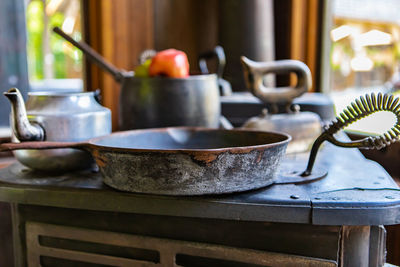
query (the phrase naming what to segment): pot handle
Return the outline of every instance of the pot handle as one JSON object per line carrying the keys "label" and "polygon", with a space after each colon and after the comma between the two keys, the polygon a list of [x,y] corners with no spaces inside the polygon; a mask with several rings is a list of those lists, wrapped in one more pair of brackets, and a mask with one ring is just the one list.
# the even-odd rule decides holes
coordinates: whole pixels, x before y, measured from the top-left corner
{"label": "pot handle", "polygon": [[128,76],[133,76],[130,72],[122,71],[121,71],[114,66],[109,63],[99,54],[88,45],[86,43],[82,42],[83,41],[79,42],[76,41],[64,32],[58,27],[53,28],[53,30],[56,33],[76,47],[81,50],[88,59],[95,63],[106,71],[110,73],[114,78],[117,82],[121,82],[125,76],[130,77]]}
{"label": "pot handle", "polygon": [[[312,170],[319,147],[325,140],[337,146],[344,147],[367,149],[381,149],[399,140],[400,132],[400,107],[399,98],[392,95],[379,93],[376,97],[373,92],[371,95],[362,96],[354,101],[333,121],[329,125],[325,127],[323,133],[317,138],[312,147],[307,167],[305,171],[300,175],[304,177],[311,175]],[[372,135],[363,139],[349,142],[343,142],[336,139],[333,135],[357,120],[364,118],[379,111],[387,111],[391,112],[395,115],[397,120],[394,126],[385,133],[381,135],[372,137]]]}
{"label": "pot handle", "polygon": [[85,148],[88,144],[83,142],[62,142],[40,141],[34,141],[32,142],[10,143],[4,143],[0,144],[0,152],[1,152],[26,149],[48,149],[69,148],[76,148],[81,149]]}
{"label": "pot handle", "polygon": [[230,83],[226,80],[222,78],[226,63],[226,59],[224,50],[221,46],[217,46],[211,51],[210,51],[200,54],[198,60],[200,70],[202,74],[209,74],[209,72],[207,64],[207,60],[215,57],[217,61],[217,69],[216,73],[218,77],[218,83],[220,90],[221,95],[224,96],[228,96],[232,94],[232,89]]}
{"label": "pot handle", "polygon": [[[308,91],[312,86],[312,82],[311,73],[307,65],[300,61],[296,60],[281,60],[266,62],[259,62],[253,61],[243,56],[241,58],[244,71],[244,76],[248,89],[257,97],[265,103],[291,103],[293,99]],[[263,83],[263,78],[266,74],[270,73],[283,74],[292,73],[292,72],[296,74],[297,78],[297,84],[293,87],[266,87]]]}

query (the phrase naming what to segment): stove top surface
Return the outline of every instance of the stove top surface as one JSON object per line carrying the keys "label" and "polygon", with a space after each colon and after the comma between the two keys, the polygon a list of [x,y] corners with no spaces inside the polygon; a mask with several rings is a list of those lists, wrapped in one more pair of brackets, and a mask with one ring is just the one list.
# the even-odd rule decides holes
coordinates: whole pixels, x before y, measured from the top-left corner
{"label": "stove top surface", "polygon": [[[97,210],[129,212],[163,215],[242,220],[274,222],[303,223],[322,225],[383,225],[400,223],[400,189],[393,180],[379,164],[365,159],[357,149],[339,148],[326,143],[317,156],[316,168],[327,170],[329,174],[324,178],[313,182],[300,184],[276,184],[260,189],[235,194],[182,197],[119,192],[103,184],[101,174],[90,170],[59,175],[38,173],[18,163],[9,166],[0,170],[0,200],[7,202]],[[288,155],[280,167],[280,172],[303,171],[308,160],[308,153],[293,155]]]}

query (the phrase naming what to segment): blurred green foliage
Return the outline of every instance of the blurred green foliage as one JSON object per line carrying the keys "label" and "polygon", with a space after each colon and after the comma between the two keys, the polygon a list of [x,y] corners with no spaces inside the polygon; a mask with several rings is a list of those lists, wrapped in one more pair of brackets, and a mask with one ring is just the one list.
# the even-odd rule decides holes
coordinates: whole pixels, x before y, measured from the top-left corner
{"label": "blurred green foliage", "polygon": [[[31,0],[28,4],[26,9],[27,33],[27,49],[28,59],[29,77],[31,81],[36,81],[44,79],[45,60],[51,62],[52,70],[54,77],[51,78],[77,78],[81,77],[82,63],[82,52],[54,33],[53,33],[51,29],[56,26],[61,27],[64,21],[64,14],[58,11],[51,16],[47,18],[47,28],[45,25],[45,8],[42,0]],[[49,31],[48,35],[50,50],[50,54],[45,55],[44,46],[45,29]],[[74,31],[73,38],[79,41],[81,38],[81,32]]]}
{"label": "blurred green foliage", "polygon": [[33,1],[28,4],[26,13],[27,19],[27,44],[28,62],[28,66],[31,79],[36,80],[43,79],[44,75],[44,66],[42,44],[42,36],[44,28],[43,18],[44,14],[44,9],[42,1]]}

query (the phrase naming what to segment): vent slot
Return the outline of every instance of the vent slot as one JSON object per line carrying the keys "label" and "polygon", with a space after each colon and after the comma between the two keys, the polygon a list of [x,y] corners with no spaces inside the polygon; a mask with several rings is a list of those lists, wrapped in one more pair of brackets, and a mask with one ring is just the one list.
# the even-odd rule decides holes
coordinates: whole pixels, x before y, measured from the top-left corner
{"label": "vent slot", "polygon": [[111,265],[106,265],[96,264],[78,261],[73,260],[69,260],[51,257],[45,256],[41,256],[40,259],[40,266],[45,267],[114,267]]}
{"label": "vent slot", "polygon": [[235,261],[219,259],[203,257],[189,255],[181,254],[176,254],[176,264],[183,267],[267,267],[264,265],[260,265],[248,263],[239,262]]}
{"label": "vent slot", "polygon": [[121,258],[133,259],[147,261],[155,263],[160,263],[160,255],[158,251],[145,249],[141,248],[137,248],[121,246],[91,242],[61,238],[52,237],[44,236],[39,236],[39,243],[41,246],[55,248],[77,251],[86,252],[96,254],[113,256]]}

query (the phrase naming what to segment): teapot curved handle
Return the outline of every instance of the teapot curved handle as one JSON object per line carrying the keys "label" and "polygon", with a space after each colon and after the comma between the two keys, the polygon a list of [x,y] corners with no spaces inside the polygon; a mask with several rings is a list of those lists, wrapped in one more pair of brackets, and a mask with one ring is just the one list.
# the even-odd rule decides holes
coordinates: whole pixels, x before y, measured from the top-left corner
{"label": "teapot curved handle", "polygon": [[[271,103],[291,103],[293,99],[301,95],[311,89],[312,83],[312,79],[310,70],[307,65],[297,60],[281,60],[266,62],[259,62],[253,61],[243,56],[242,55],[241,60],[244,70],[244,76],[248,89],[257,97],[264,102]],[[293,87],[266,87],[263,83],[263,77],[269,73],[283,74],[290,73],[295,73],[297,77],[297,84]]]}

